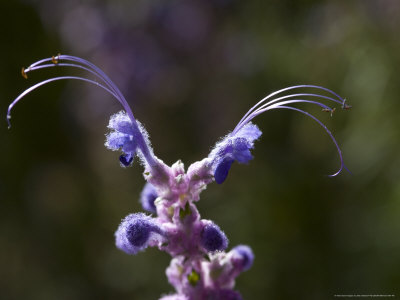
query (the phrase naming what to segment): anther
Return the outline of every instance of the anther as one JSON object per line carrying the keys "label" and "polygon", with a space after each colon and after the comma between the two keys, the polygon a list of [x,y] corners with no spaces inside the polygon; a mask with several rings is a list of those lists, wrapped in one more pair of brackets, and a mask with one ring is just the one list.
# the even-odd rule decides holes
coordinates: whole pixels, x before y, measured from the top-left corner
{"label": "anther", "polygon": [[61,53],[57,54],[57,56],[52,56],[52,59],[51,59],[53,63],[54,65],[55,63],[55,65],[59,63],[59,58],[61,54],[59,54]]}
{"label": "anther", "polygon": [[346,99],[344,99],[342,107],[342,109],[349,110],[353,107],[352,106],[347,104],[346,103]]}
{"label": "anther", "polygon": [[349,110],[353,107],[350,105],[344,104],[342,108],[346,110]]}
{"label": "anther", "polygon": [[28,77],[25,71],[25,69],[23,66],[21,70],[21,75],[26,79],[28,79]]}
{"label": "anther", "polygon": [[325,112],[329,112],[332,118],[334,111],[335,113],[336,108],[331,109],[329,108],[323,108],[322,111]]}

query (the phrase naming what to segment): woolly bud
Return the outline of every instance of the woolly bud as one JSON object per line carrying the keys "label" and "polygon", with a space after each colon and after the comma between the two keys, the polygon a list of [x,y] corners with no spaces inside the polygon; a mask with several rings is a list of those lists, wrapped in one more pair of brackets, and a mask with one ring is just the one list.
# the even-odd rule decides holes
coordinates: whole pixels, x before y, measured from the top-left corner
{"label": "woolly bud", "polygon": [[143,209],[147,211],[152,213],[156,213],[156,207],[154,203],[155,199],[159,196],[154,186],[150,183],[146,183],[141,193],[140,198],[140,202],[142,205]]}
{"label": "woolly bud", "polygon": [[209,252],[222,251],[226,249],[228,245],[228,240],[224,232],[214,223],[210,221],[205,221],[207,222],[202,231],[201,236],[201,245]]}
{"label": "woolly bud", "polygon": [[135,213],[127,216],[121,223],[118,229],[115,234],[116,240],[116,246],[121,250],[129,254],[135,254],[138,252],[143,250],[149,246],[153,246],[161,243],[164,238],[161,228],[156,224],[156,220],[142,213]]}
{"label": "woolly bud", "polygon": [[243,245],[238,245],[231,250],[232,256],[232,262],[235,267],[240,269],[244,271],[246,271],[250,269],[254,261],[254,254],[249,246]]}

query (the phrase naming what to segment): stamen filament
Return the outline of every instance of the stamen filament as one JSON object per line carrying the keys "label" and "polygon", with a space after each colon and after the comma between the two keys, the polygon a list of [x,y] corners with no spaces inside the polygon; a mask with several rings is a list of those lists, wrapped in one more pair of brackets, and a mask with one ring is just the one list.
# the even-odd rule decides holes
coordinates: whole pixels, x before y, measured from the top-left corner
{"label": "stamen filament", "polygon": [[32,67],[34,67],[41,64],[45,62],[49,62],[52,61],[52,58],[47,58],[40,60],[32,64],[28,67],[28,69]]}
{"label": "stamen filament", "polygon": [[54,65],[54,59],[55,59],[59,62],[62,60],[71,61],[82,64],[87,67],[87,69],[93,70],[92,74],[96,74],[96,76],[100,78],[119,96],[119,100],[122,105],[127,112],[133,123],[135,120],[133,114],[125,98],[117,87],[107,75],[99,68],[93,64],[86,60],[82,59],[78,57],[66,55],[58,55],[56,58],[49,58],[43,59],[30,65],[26,70],[27,71],[36,67],[44,63],[52,62],[51,66],[59,66],[60,63]]}
{"label": "stamen filament", "polygon": [[[50,67],[55,67],[65,65],[58,62],[62,59],[67,61],[71,61],[83,64],[83,66],[78,64],[70,64],[71,68],[73,66],[87,71],[99,78],[111,88],[115,93],[120,95],[124,99],[125,99],[122,94],[113,82],[107,77],[106,77],[105,73],[98,68],[94,65],[86,61],[88,63],[82,63],[81,59],[71,56],[71,57],[76,59],[62,58],[68,56],[64,55],[60,55],[55,58],[55,57],[43,59],[30,65],[25,71],[28,72],[34,70],[39,69],[43,63],[51,62],[52,63],[47,65]],[[57,60],[57,64],[53,63],[56,58]],[[122,101],[119,102],[123,105],[126,104]]]}
{"label": "stamen filament", "polygon": [[[300,93],[298,94],[293,94],[280,97],[279,97],[268,102],[257,108],[255,108],[255,106],[246,113],[246,117],[243,117],[239,123],[238,123],[233,132],[234,133],[235,133],[247,123],[253,118],[248,118],[254,113],[258,111],[267,107],[272,104],[282,100],[294,97],[305,96],[323,98],[338,103],[342,105],[343,104],[339,101],[333,98],[327,96],[316,94],[304,93]],[[310,101],[310,103],[313,103],[322,106],[323,108],[327,108],[331,109],[330,107],[326,106],[320,102],[316,102]],[[304,100],[304,102],[308,102],[308,100]]]}
{"label": "stamen filament", "polygon": [[112,95],[123,105],[124,103],[119,100],[121,99],[117,96],[115,91],[112,86],[111,86],[105,81],[103,77],[101,77],[98,73],[93,70],[81,65],[68,63],[59,63],[55,64],[53,63],[51,64],[46,64],[42,65],[30,66],[26,71],[26,73],[37,70],[41,69],[59,67],[73,67],[84,70],[91,73],[92,74],[101,80],[107,85],[109,89],[107,90],[112,91],[113,91]]}
{"label": "stamen filament", "polygon": [[309,103],[317,105],[323,108],[323,109],[332,110],[330,107],[322,103],[315,101],[299,99],[293,99],[291,100],[281,101],[268,106],[263,108],[260,108],[255,111],[250,115],[249,115],[244,123],[247,123],[257,116],[271,109],[284,105],[296,103]]}
{"label": "stamen filament", "polygon": [[135,123],[135,119],[131,110],[125,98],[122,94],[121,92],[113,82],[102,70],[93,64],[88,61],[78,57],[66,55],[61,55],[58,59],[64,60],[68,60],[80,63],[87,66],[97,72],[101,78],[110,85],[119,97],[124,108],[130,117],[133,123],[134,121]]}
{"label": "stamen filament", "polygon": [[60,63],[56,64],[49,64],[39,65],[32,67],[32,66],[25,70],[25,73],[32,72],[30,71],[35,71],[41,69],[49,68],[68,67],[73,67],[81,69],[89,72],[97,77],[101,79],[106,83],[101,77],[99,77],[97,73],[90,69],[83,66],[77,64],[63,63]]}
{"label": "stamen filament", "polygon": [[[334,102],[337,102],[341,104],[342,104],[346,101],[345,100],[337,94],[331,90],[320,86],[312,85],[296,85],[298,86],[293,86],[282,89],[274,92],[268,95],[253,106],[242,118],[239,122],[240,125],[242,122],[250,113],[267,100],[276,95],[284,92],[289,90],[301,88],[313,88],[322,90],[327,92],[337,97],[339,100]],[[234,130],[235,133],[238,130]]]}
{"label": "stamen filament", "polygon": [[304,114],[308,116],[314,120],[321,126],[323,127],[330,137],[335,145],[336,148],[339,155],[341,165],[339,169],[336,173],[327,176],[332,177],[334,177],[338,175],[343,169],[344,167],[347,171],[347,168],[345,167],[342,155],[342,152],[336,140],[330,130],[317,118],[313,115],[307,112],[297,108],[289,106],[275,106],[277,107],[269,108],[270,109],[275,109],[282,108],[297,111]]}
{"label": "stamen filament", "polygon": [[[344,164],[341,150],[336,140],[329,129],[317,118],[310,113],[296,107],[291,106],[292,104],[301,103],[310,103],[322,107],[322,111],[330,112],[331,116],[335,110],[322,102],[305,99],[299,99],[296,97],[314,97],[334,102],[340,104],[343,109],[348,109],[352,107],[346,104],[346,99],[344,99],[334,92],[326,88],[313,85],[299,85],[285,88],[272,93],[261,100],[248,111],[241,119],[230,135],[234,135],[253,119],[257,116],[269,110],[281,108],[297,111],[310,117],[316,121],[328,134],[334,143],[340,158],[341,167],[336,173],[328,176],[337,176],[344,168],[347,170]],[[322,90],[334,96],[334,97],[312,93],[299,93],[286,95],[275,98],[273,98],[274,96],[289,90],[297,89],[300,88],[313,88]],[[266,101],[272,98],[273,99],[267,102]]]}
{"label": "stamen filament", "polygon": [[25,96],[36,89],[42,86],[54,81],[71,79],[75,80],[79,80],[91,83],[104,89],[116,98],[118,97],[110,90],[106,87],[95,81],[86,78],[74,76],[60,76],[62,77],[57,77],[51,78],[36,84],[27,89],[22,93],[9,105],[7,113],[7,119],[9,129],[11,126],[10,120],[11,118],[11,111],[14,106]]}
{"label": "stamen filament", "polygon": [[[9,106],[7,114],[7,120],[10,129],[11,110],[19,100],[37,88],[48,83],[59,80],[68,79],[82,80],[101,87],[113,96],[120,102],[130,119],[134,130],[138,134],[134,135],[137,139],[138,146],[150,167],[155,167],[158,163],[140,131],[139,127],[131,109],[125,98],[117,87],[107,75],[98,67],[86,60],[73,56],[59,54],[50,58],[46,58],[38,61],[32,64],[26,69],[22,69],[21,73],[26,79],[28,72],[55,66],[65,66],[78,68],[89,72],[101,80],[105,85],[93,80],[82,77],[74,76],[61,76],[45,80],[29,88],[19,95]],[[69,61],[75,63],[61,63],[61,61]]]}

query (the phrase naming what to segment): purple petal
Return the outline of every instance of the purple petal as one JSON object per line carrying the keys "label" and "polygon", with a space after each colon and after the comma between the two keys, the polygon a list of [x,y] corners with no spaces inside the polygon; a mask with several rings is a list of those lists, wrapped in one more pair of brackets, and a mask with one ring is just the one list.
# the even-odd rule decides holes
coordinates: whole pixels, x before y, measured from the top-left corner
{"label": "purple petal", "polygon": [[154,203],[155,199],[159,196],[155,188],[152,184],[148,183],[146,183],[141,193],[140,197],[140,201],[142,205],[143,209],[152,213],[156,213],[156,207]]}
{"label": "purple petal", "polygon": [[218,164],[215,170],[214,175],[215,180],[218,184],[222,184],[226,179],[229,171],[234,160],[230,158],[225,158],[219,163]]}
{"label": "purple petal", "polygon": [[226,249],[228,245],[228,240],[224,232],[217,225],[210,221],[209,222],[209,223],[205,225],[205,226],[201,234],[201,243],[204,248],[209,252],[222,251]]}

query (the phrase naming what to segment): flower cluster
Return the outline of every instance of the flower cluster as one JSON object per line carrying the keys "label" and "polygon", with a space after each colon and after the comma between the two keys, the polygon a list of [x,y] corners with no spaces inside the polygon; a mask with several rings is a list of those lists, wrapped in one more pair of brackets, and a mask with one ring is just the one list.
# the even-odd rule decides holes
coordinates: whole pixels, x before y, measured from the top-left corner
{"label": "flower cluster", "polygon": [[[169,167],[156,157],[150,145],[148,134],[144,128],[135,118],[124,96],[104,72],[90,62],[74,56],[60,55],[41,60],[22,70],[22,74],[26,79],[28,73],[34,70],[57,66],[82,69],[94,76],[95,80],[84,77],[72,76],[65,76],[50,78],[35,85],[25,91],[10,104],[7,117],[9,123],[11,117],[10,113],[15,104],[32,91],[41,86],[54,81],[66,79],[82,80],[100,87],[116,98],[121,104],[124,110],[111,116],[109,126],[110,131],[106,136],[105,146],[111,150],[123,152],[119,158],[121,166],[128,167],[137,155],[145,168],[144,175],[146,182],[140,197],[142,208],[151,214],[133,213],[123,219],[115,234],[117,248],[129,254],[135,254],[149,247],[156,247],[170,254],[173,258],[166,272],[169,281],[177,293],[163,296],[162,300],[242,299],[241,295],[234,290],[235,279],[241,272],[249,270],[254,260],[254,255],[249,246],[240,245],[233,248],[228,252],[224,252],[228,247],[228,239],[219,226],[210,220],[201,219],[196,203],[200,198],[200,193],[212,182],[223,183],[226,179],[233,162],[248,163],[253,157],[251,153],[255,142],[262,134],[259,128],[251,122],[255,117],[269,110],[281,108],[297,111],[310,117],[323,127],[335,144],[340,158],[340,168],[332,177],[341,172],[344,166],[341,151],[334,137],[322,122],[313,115],[293,105],[300,103],[316,105],[331,113],[335,110],[321,101],[336,103],[345,109],[350,108],[340,96],[330,90],[319,86],[307,85],[292,86],[273,93],[264,98],[248,111],[234,129],[218,142],[206,158],[190,165],[186,171],[182,162],[178,161]],[[284,94],[293,89],[307,89],[324,93],[304,93]]]}

